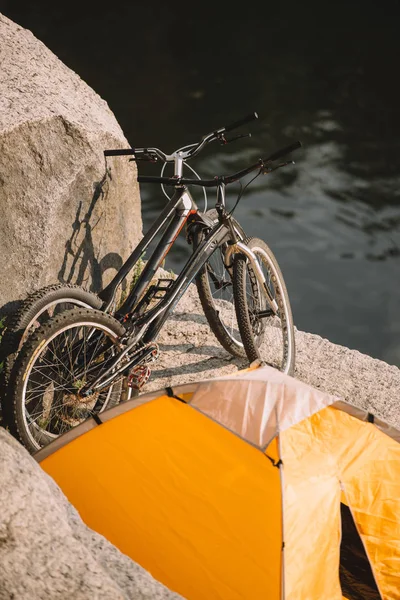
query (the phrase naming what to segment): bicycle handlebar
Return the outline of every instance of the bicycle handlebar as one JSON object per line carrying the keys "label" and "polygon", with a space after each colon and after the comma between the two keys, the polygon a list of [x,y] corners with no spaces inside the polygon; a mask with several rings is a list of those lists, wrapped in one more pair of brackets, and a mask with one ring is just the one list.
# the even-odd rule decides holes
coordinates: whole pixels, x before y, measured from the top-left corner
{"label": "bicycle handlebar", "polygon": [[[233,140],[226,140],[223,136],[224,133],[237,128],[258,118],[258,114],[254,112],[239,120],[218,129],[202,137],[202,138],[199,142],[186,147],[189,148],[186,152],[183,152],[185,160],[192,158],[200,152],[202,148],[210,142],[217,139],[222,140],[223,144]],[[169,156],[162,151],[156,148],[131,148],[127,149],[110,149],[104,150],[104,157],[113,156],[134,155],[136,160],[155,160],[160,159],[164,162],[169,162],[174,160],[174,155]]]}
{"label": "bicycle handlebar", "polygon": [[238,128],[243,125],[259,118],[257,112],[254,112],[249,115],[224,127],[223,127],[215,132],[214,133],[220,134],[226,132],[231,131],[234,129]]}
{"label": "bicycle handlebar", "polygon": [[300,141],[296,141],[296,142],[275,152],[265,159],[261,159],[256,163],[240,171],[228,176],[217,176],[211,180],[191,179],[178,177],[137,176],[137,181],[140,183],[154,183],[172,186],[193,185],[204,187],[216,187],[222,184],[229,184],[239,180],[247,174],[257,169],[263,170],[267,173],[271,164],[271,163],[297,149],[301,147],[302,145]]}
{"label": "bicycle handlebar", "polygon": [[198,185],[202,187],[215,187],[220,183],[219,178],[208,180],[195,179],[167,177],[147,176],[138,176],[136,180],[140,183],[154,183],[172,186],[191,185]]}
{"label": "bicycle handlebar", "polygon": [[264,162],[272,162],[280,158],[301,147],[302,145],[300,141],[296,141],[296,142],[281,149],[277,151],[272,154],[266,159],[264,159]]}
{"label": "bicycle handlebar", "polygon": [[104,156],[115,156],[130,155],[134,155],[135,153],[135,149],[131,148],[129,149],[114,149],[104,150]]}

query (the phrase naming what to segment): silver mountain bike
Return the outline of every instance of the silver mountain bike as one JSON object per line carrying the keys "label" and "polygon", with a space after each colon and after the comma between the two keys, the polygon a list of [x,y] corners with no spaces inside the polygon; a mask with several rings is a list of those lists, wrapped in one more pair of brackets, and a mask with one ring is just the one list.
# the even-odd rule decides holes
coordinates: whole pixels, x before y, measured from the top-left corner
{"label": "silver mountain bike", "polygon": [[[234,356],[247,358],[249,362],[259,359],[288,374],[294,374],[295,342],[293,321],[289,298],[281,270],[271,250],[262,239],[247,236],[226,205],[226,187],[251,173],[266,174],[293,162],[279,162],[283,157],[301,146],[298,141],[230,175],[218,175],[211,179],[183,177],[183,166],[214,139],[224,144],[244,136],[227,139],[225,133],[258,118],[254,114],[204,136],[200,141],[168,154],[157,148],[114,149],[103,151],[106,157],[133,156],[136,161],[144,160],[174,164],[174,176],[168,177],[138,176],[139,183],[158,184],[173,190],[163,210],[109,285],[96,296],[76,287],[58,286],[39,291],[31,303],[27,302],[16,320],[19,334],[14,337],[14,346],[7,372],[6,407],[8,423],[13,434],[33,453],[90,416],[100,413],[120,400],[123,387],[140,390],[150,375],[150,366],[159,354],[157,338],[166,321],[192,281],[196,283],[204,313],[214,334],[223,347]],[[186,239],[192,246],[192,253],[181,271],[172,279],[153,279],[180,232],[186,226]],[[157,234],[161,237],[123,304],[115,310],[115,299],[118,288],[135,268]],[[204,213],[199,210],[190,192],[192,186],[217,190],[214,208]]]}

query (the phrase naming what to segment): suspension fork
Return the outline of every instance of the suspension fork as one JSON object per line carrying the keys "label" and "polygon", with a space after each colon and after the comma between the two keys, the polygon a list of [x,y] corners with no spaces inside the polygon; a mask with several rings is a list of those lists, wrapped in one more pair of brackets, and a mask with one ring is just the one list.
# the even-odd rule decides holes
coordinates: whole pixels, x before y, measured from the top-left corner
{"label": "suspension fork", "polygon": [[250,263],[258,281],[265,291],[271,308],[276,315],[279,309],[278,303],[276,301],[272,296],[269,289],[263,272],[256,255],[247,245],[238,240],[235,244],[228,246],[225,255],[225,259],[227,264],[227,268],[231,268],[233,263],[232,259],[232,255],[238,253],[243,254]]}
{"label": "suspension fork", "polygon": [[[229,230],[230,234],[230,242],[228,248],[234,246],[239,240],[231,219],[229,214],[226,212],[226,208],[225,195],[226,186],[224,182],[220,182],[217,188],[217,198],[215,206],[218,216],[220,223],[224,225]],[[225,259],[226,253],[224,251],[224,264],[232,280],[233,271],[232,273],[232,263],[229,264],[228,260]],[[229,258],[231,253],[229,253],[227,258]]]}

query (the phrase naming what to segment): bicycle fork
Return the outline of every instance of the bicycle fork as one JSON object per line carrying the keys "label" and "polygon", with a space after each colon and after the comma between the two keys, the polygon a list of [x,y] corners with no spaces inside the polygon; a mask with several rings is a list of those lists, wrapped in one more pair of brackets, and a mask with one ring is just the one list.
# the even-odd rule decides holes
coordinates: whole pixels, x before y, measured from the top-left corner
{"label": "bicycle fork", "polygon": [[256,255],[245,243],[239,241],[227,247],[225,258],[227,268],[232,268],[232,255],[238,253],[244,254],[250,263],[256,276],[258,281],[265,291],[271,308],[275,315],[279,312],[279,308],[278,304],[272,296],[269,289],[263,272],[261,268]]}

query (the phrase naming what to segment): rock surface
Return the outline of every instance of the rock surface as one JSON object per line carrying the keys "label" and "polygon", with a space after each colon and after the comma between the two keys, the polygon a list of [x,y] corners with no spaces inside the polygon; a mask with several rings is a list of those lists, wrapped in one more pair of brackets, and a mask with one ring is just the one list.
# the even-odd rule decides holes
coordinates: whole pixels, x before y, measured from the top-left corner
{"label": "rock surface", "polygon": [[142,223],[136,165],[124,157],[104,159],[103,149],[130,146],[109,107],[94,91],[27,30],[0,14],[0,209],[2,216],[0,223],[0,253],[3,258],[2,275],[0,282],[0,306],[5,313],[13,309],[13,302],[22,299],[33,290],[58,281],[78,283],[98,292],[110,279],[142,235]]}
{"label": "rock surface", "polygon": [[[311,385],[372,413],[400,430],[400,368],[334,343],[317,335],[296,330],[296,362],[295,377]],[[233,358],[220,345],[212,333],[204,316],[195,286],[191,285],[187,293],[181,300],[161,333],[159,340],[161,354],[153,370],[151,378],[143,391],[150,391],[188,381],[193,381],[230,373],[248,366],[246,360]]]}
{"label": "rock surface", "polygon": [[178,600],[181,596],[165,588],[146,571],[118,550],[103,537],[87,527],[56,484],[40,467],[24,448],[0,427],[0,503],[1,507],[0,522],[0,600],[94,600],[98,599],[117,600]]}

